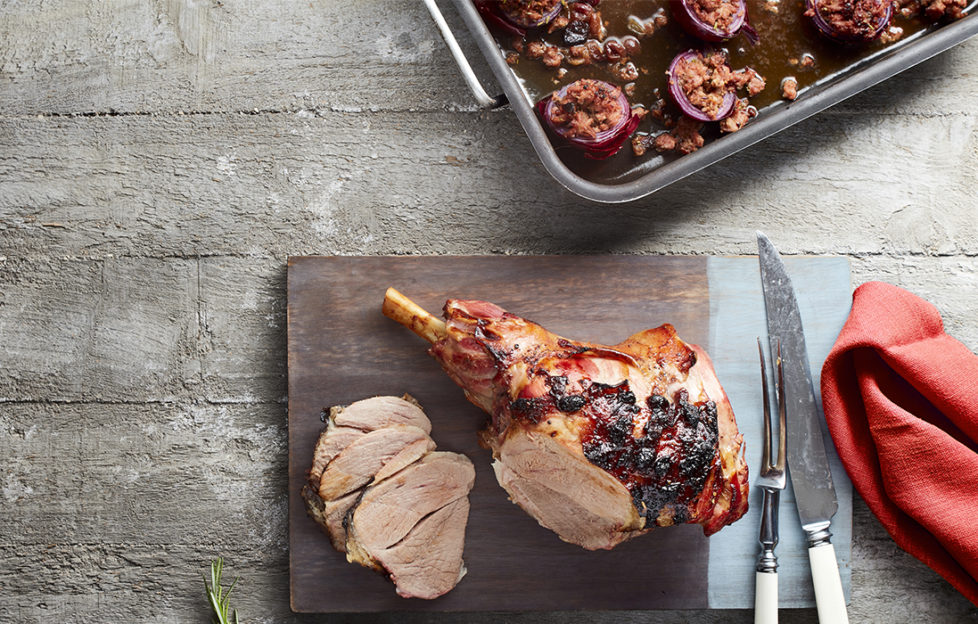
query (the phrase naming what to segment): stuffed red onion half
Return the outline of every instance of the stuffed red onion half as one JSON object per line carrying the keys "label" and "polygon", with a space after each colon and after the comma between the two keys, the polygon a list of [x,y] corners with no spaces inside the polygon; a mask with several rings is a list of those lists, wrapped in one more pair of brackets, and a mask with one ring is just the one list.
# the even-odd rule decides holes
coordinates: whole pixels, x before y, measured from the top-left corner
{"label": "stuffed red onion half", "polygon": [[621,88],[600,80],[582,79],[563,87],[538,103],[535,108],[547,127],[565,143],[584,152],[585,156],[594,159],[605,159],[617,153],[625,142],[635,131],[641,118],[632,112],[630,105]]}
{"label": "stuffed red onion half", "polygon": [[732,114],[738,99],[735,92],[736,87],[731,85],[725,77],[731,74],[730,69],[726,64],[726,56],[719,52],[704,54],[695,50],[689,50],[676,56],[670,65],[668,71],[668,90],[671,97],[684,114],[693,119],[704,122],[716,121],[724,119]]}
{"label": "stuffed red onion half", "polygon": [[751,43],[757,43],[758,35],[749,22],[746,0],[670,0],[673,15],[676,20],[687,33],[704,41],[717,43],[729,40],[743,32]]}
{"label": "stuffed red onion half", "polygon": [[893,0],[806,0],[806,8],[805,15],[810,18],[820,33],[833,40],[844,43],[863,43],[875,40],[888,28],[893,13]]}

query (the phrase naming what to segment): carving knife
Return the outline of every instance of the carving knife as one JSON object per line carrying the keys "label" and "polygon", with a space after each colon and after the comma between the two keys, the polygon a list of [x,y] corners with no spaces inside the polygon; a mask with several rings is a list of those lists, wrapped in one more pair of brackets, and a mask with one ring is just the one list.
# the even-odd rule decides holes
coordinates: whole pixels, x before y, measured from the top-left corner
{"label": "carving knife", "polygon": [[784,379],[784,390],[788,419],[793,423],[787,433],[788,469],[802,526],[806,534],[819,620],[821,624],[849,623],[834,547],[831,543],[830,522],[839,508],[821,430],[822,416],[816,403],[801,318],[793,286],[777,250],[763,233],[757,232],[760,270],[766,314],[769,341],[772,346],[780,344]]}

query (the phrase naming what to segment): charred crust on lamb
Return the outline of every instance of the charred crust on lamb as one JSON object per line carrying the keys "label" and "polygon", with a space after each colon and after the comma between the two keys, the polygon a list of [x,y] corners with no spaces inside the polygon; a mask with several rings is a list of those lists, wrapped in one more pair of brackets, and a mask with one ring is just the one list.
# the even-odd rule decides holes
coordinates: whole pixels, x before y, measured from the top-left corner
{"label": "charred crust on lamb", "polygon": [[[643,331],[612,347],[565,339],[488,302],[449,300],[444,307],[445,322],[436,318],[391,288],[384,301],[384,313],[432,343],[429,352],[464,391],[468,399],[492,416],[481,438],[493,452],[495,473],[512,500],[563,539],[590,549],[607,548],[659,526],[698,522],[709,536],[746,513],[748,480],[742,440],[727,398],[704,351],[681,340],[670,324]],[[565,516],[576,515],[582,519],[570,522]]]}

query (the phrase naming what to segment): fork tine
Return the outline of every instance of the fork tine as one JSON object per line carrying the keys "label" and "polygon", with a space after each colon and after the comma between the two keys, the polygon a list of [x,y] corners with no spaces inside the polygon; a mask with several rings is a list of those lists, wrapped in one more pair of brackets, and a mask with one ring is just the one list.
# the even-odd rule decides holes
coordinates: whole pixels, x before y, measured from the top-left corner
{"label": "fork tine", "polygon": [[778,470],[784,470],[786,462],[786,403],[784,389],[784,382],[781,351],[781,343],[779,339],[778,344],[777,364],[778,380],[777,390],[778,394],[779,424],[779,444],[777,466]]}
{"label": "fork tine", "polygon": [[[771,469],[771,442],[772,442],[770,401],[764,353],[760,336],[757,339],[762,381],[763,415],[762,467],[761,468],[762,473]],[[779,447],[779,460],[783,456]],[[779,359],[779,372],[780,370],[780,357]]]}

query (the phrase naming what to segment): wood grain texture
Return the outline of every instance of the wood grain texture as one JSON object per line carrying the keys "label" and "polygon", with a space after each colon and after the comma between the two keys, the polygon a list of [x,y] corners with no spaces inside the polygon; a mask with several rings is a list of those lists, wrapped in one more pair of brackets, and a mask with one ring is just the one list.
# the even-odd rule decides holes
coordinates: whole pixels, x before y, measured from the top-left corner
{"label": "wood grain texture", "polygon": [[471,110],[470,97],[447,60],[438,34],[420,3],[409,0],[377,2],[326,0],[299,3],[284,1],[233,4],[210,0],[110,0],[58,0],[44,3],[5,3],[0,18],[0,40],[7,42],[0,57],[0,78],[11,87],[0,91],[0,108],[23,114],[96,112],[127,113],[195,111],[261,111],[318,108],[354,111],[380,110],[443,109],[446,94],[452,95],[459,106]]}
{"label": "wood grain texture", "polygon": [[[289,612],[285,465],[280,459],[257,471],[250,463],[285,450],[285,256],[309,254],[448,254],[609,253],[716,255],[753,253],[753,230],[765,229],[784,254],[846,254],[856,283],[884,278],[935,302],[951,334],[978,350],[978,234],[973,216],[978,174],[974,61],[978,41],[969,42],[632,206],[593,206],[563,191],[543,173],[511,112],[478,114],[421,3],[405,0],[221,2],[202,0],[0,1],[0,435],[0,516],[0,622],[204,621],[200,574],[213,554],[228,557],[229,574],[242,576],[235,602],[247,622],[323,622]],[[859,499],[854,501],[853,622],[978,622],[978,611],[928,568],[896,547]],[[648,613],[561,612],[557,613],[330,615],[329,623],[645,623]],[[750,611],[656,612],[658,623],[749,623]],[[114,513],[135,504],[150,487],[172,493],[136,520]],[[65,457],[58,489],[39,468],[50,457]],[[208,482],[227,491],[219,501],[199,484],[198,464],[209,466]],[[815,623],[814,610],[782,612],[784,622]],[[135,425],[154,423],[168,441],[160,444]],[[167,428],[193,409],[197,416],[178,430]],[[137,489],[126,480],[132,470],[144,478]]]}
{"label": "wood grain texture", "polygon": [[[769,139],[762,150],[746,150],[635,205],[597,207],[562,190],[542,171],[514,116],[437,113],[366,115],[301,113],[260,116],[45,118],[0,118],[6,148],[0,152],[0,213],[4,230],[3,248],[69,256],[218,255],[282,257],[298,254],[495,253],[753,253],[752,234],[758,227],[781,234],[780,244],[796,252],[899,255],[965,255],[978,235],[971,190],[978,182],[978,116],[955,115],[914,118],[841,115],[830,111]],[[798,228],[798,214],[804,215],[805,228]]]}
{"label": "wood grain texture", "polygon": [[[613,345],[641,330],[671,321],[686,340],[706,345],[709,335],[709,292],[704,258],[577,257],[291,258],[289,265],[289,340],[290,532],[293,609],[303,612],[418,610],[429,611],[549,611],[563,609],[705,608],[709,543],[698,526],[675,527],[632,540],[610,551],[590,552],[562,542],[509,501],[492,474],[490,453],[479,445],[477,432],[485,425],[486,415],[472,405],[425,352],[427,344],[380,313],[385,288],[394,286],[436,315],[446,298],[485,299],[537,322],[562,336]],[[477,469],[464,555],[469,573],[452,592],[432,602],[397,598],[390,583],[374,572],[348,564],[306,514],[300,493],[322,423],[319,416],[324,406],[343,405],[368,396],[406,393],[418,399],[433,423],[432,436],[442,449],[466,453]],[[630,288],[637,274],[642,276],[643,289]]]}

